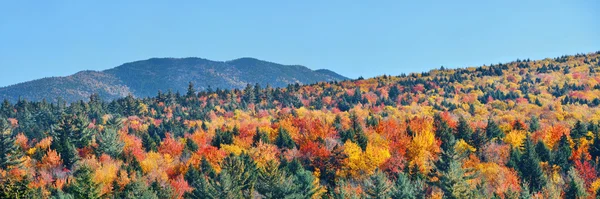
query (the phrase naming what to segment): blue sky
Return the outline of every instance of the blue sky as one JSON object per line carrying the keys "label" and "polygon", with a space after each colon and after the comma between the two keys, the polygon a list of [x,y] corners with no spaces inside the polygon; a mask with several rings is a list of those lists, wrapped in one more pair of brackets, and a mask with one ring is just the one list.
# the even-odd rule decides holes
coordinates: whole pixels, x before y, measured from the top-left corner
{"label": "blue sky", "polygon": [[596,0],[543,0],[465,1],[331,1],[216,1],[212,2],[192,1],[149,1],[63,1],[0,1],[0,86],[51,76],[66,76],[81,70],[104,70],[127,62],[157,57],[199,57],[215,60],[229,60],[242,57],[252,57],[284,64],[301,64],[313,69],[326,68],[352,78],[425,71],[443,65],[447,67],[463,67],[510,61],[519,58],[537,59],[600,50],[600,2]]}

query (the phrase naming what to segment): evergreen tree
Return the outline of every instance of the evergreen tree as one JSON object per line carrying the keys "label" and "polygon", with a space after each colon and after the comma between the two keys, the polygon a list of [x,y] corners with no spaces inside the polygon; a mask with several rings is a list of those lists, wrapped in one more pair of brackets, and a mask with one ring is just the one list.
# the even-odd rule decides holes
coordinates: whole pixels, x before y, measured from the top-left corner
{"label": "evergreen tree", "polygon": [[486,129],[486,133],[487,137],[491,139],[495,138],[499,138],[500,139],[504,137],[504,133],[494,121],[490,117],[488,120],[487,126]]}
{"label": "evergreen tree", "polygon": [[120,140],[116,130],[112,128],[106,128],[103,133],[99,133],[97,138],[98,142],[98,147],[96,150],[99,157],[102,153],[109,155],[114,158],[118,157],[122,153],[122,149],[124,145],[124,143]]}
{"label": "evergreen tree", "polygon": [[186,98],[191,98],[196,96],[196,91],[194,87],[194,84],[190,81],[188,85],[187,93],[186,94]]}
{"label": "evergreen tree", "polygon": [[251,198],[254,191],[257,177],[257,169],[255,164],[249,156],[244,154],[237,156],[231,154],[223,160],[221,173],[213,177],[206,176],[204,172],[199,172],[192,167],[185,176],[186,178],[194,189],[192,192],[187,194],[187,197],[192,198],[213,198],[217,199],[238,198]]}
{"label": "evergreen tree", "polygon": [[584,181],[579,175],[575,169],[571,167],[568,172],[568,175],[569,181],[567,189],[565,191],[565,198],[574,198],[572,199],[586,198],[587,194],[586,187],[584,183]]}
{"label": "evergreen tree", "polygon": [[92,169],[86,166],[81,166],[74,172],[73,176],[75,181],[66,188],[68,193],[72,194],[75,199],[91,199],[100,198],[100,189],[98,185],[93,181],[92,176]]}
{"label": "evergreen tree", "polygon": [[296,146],[295,142],[292,139],[289,133],[284,129],[280,127],[279,130],[279,132],[276,138],[275,143],[280,149],[294,149]]}
{"label": "evergreen tree", "polygon": [[403,173],[399,173],[395,182],[393,192],[392,190],[391,198],[396,199],[411,199],[424,198],[425,196],[424,187],[424,183],[420,180],[418,180],[412,181],[407,174]]}
{"label": "evergreen tree", "polygon": [[253,141],[252,146],[257,146],[259,142],[261,142],[265,144],[269,144],[270,143],[268,135],[265,133],[260,131],[258,127],[257,126],[255,135],[253,137]]}
{"label": "evergreen tree", "polygon": [[473,143],[471,142],[470,142],[471,136],[472,138],[473,131],[469,124],[464,117],[460,117],[459,120],[457,128],[457,139],[462,139],[466,141],[468,142],[466,143]]}
{"label": "evergreen tree", "polygon": [[531,139],[529,135],[528,135],[523,145],[524,153],[521,157],[519,164],[519,172],[521,179],[529,184],[529,189],[533,192],[537,192],[542,189],[546,185],[547,181],[545,176],[540,166],[538,157],[535,152],[534,146]]}
{"label": "evergreen tree", "polygon": [[592,160],[596,161],[599,159],[600,155],[600,136],[599,134],[595,134],[593,141],[594,142],[590,145],[588,150],[590,155],[592,156]]}
{"label": "evergreen tree", "polygon": [[553,158],[552,162],[554,165],[558,165],[562,170],[566,172],[571,164],[571,161],[568,159],[571,157],[572,153],[571,147],[569,142],[567,136],[563,134],[560,139],[558,145],[557,149],[555,153],[553,153]]}
{"label": "evergreen tree", "polygon": [[538,141],[535,147],[535,151],[540,161],[544,162],[548,162],[550,161],[551,153],[550,149],[541,141]]}
{"label": "evergreen tree", "polygon": [[29,181],[26,179],[20,180],[9,178],[0,178],[0,198],[5,199],[13,199],[30,198],[34,198],[34,190],[28,187]]}
{"label": "evergreen tree", "polygon": [[8,122],[4,119],[0,119],[0,169],[7,171],[12,168],[21,164],[21,157],[23,156],[22,151],[15,143],[15,139],[12,135],[12,130]]}
{"label": "evergreen tree", "polygon": [[393,189],[393,185],[384,173],[378,170],[364,182],[364,197],[370,199],[385,199],[389,198],[391,194]]}
{"label": "evergreen tree", "polygon": [[[144,181],[138,177],[136,177],[134,181],[131,182],[124,186],[122,190],[118,189],[115,189],[114,194],[114,198],[127,199],[134,199],[138,198],[151,199],[157,199],[159,198],[154,191],[153,191],[148,187]],[[118,183],[117,185],[113,185],[114,187],[118,187]]]}
{"label": "evergreen tree", "polygon": [[456,141],[453,134],[446,134],[440,139],[444,140],[441,147],[442,151],[439,158],[434,165],[434,170],[429,174],[438,179],[437,181],[432,181],[431,184],[440,188],[444,193],[444,198],[469,198],[474,196],[474,192],[466,181],[475,177],[471,172],[464,169],[463,170],[461,161],[463,157],[463,154],[459,154],[455,149]]}
{"label": "evergreen tree", "polygon": [[529,126],[529,131],[531,132],[535,132],[539,130],[540,128],[539,118],[535,116],[533,116],[530,121]]}
{"label": "evergreen tree", "polygon": [[579,140],[579,139],[587,134],[588,130],[585,124],[580,121],[577,121],[575,125],[571,130],[570,134],[571,138],[575,140]]}
{"label": "evergreen tree", "polygon": [[297,194],[297,186],[294,181],[293,177],[287,174],[284,170],[280,170],[278,165],[273,161],[269,161],[265,167],[259,170],[258,175],[258,180],[256,186],[256,191],[260,194],[266,198],[289,198]]}

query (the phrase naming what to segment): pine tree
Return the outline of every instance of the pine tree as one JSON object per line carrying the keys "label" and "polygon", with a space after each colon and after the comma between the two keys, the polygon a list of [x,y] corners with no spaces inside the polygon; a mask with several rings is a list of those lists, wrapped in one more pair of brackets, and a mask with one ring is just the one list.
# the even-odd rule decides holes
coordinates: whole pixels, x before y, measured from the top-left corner
{"label": "pine tree", "polygon": [[266,144],[270,143],[269,138],[267,134],[259,130],[259,129],[257,126],[255,135],[253,137],[253,141],[252,146],[258,146],[258,143],[261,142],[265,144]]}
{"label": "pine tree", "polygon": [[395,182],[393,192],[392,190],[391,198],[396,199],[412,199],[423,198],[425,197],[424,188],[424,183],[420,180],[418,180],[412,181],[407,174],[403,173],[399,173]]}
{"label": "pine tree", "polygon": [[285,198],[291,196],[296,193],[297,186],[294,182],[293,177],[287,174],[284,170],[280,170],[276,162],[270,160],[265,167],[259,170],[258,174],[258,178],[256,186],[256,191],[260,194],[266,198]]}
{"label": "pine tree", "polygon": [[12,134],[12,130],[8,123],[5,119],[0,119],[0,169],[7,171],[12,168],[21,164],[21,158],[23,155],[19,147],[15,144],[15,140]]}
{"label": "pine tree", "polygon": [[442,151],[438,159],[434,165],[434,170],[429,174],[438,179],[439,180],[430,182],[431,184],[440,188],[444,193],[444,198],[469,198],[474,196],[474,192],[466,181],[475,177],[470,171],[463,169],[461,161],[463,154],[459,154],[455,149],[456,141],[453,134],[444,134],[443,137],[439,137],[444,141],[441,147]]}
{"label": "pine tree", "polygon": [[98,184],[95,183],[92,178],[92,169],[86,166],[82,166],[76,170],[73,175],[75,181],[66,188],[68,193],[73,195],[75,199],[93,199],[100,198],[100,190]]}
{"label": "pine tree", "polygon": [[491,119],[491,116],[488,120],[487,126],[486,129],[486,133],[487,137],[491,139],[495,138],[499,138],[500,139],[504,137],[504,132],[499,128],[498,124]]}
{"label": "pine tree", "polygon": [[393,189],[393,185],[384,173],[378,170],[364,182],[364,197],[370,199],[385,199],[389,198],[391,194]]}
{"label": "pine tree", "polygon": [[568,172],[569,181],[567,189],[565,191],[565,198],[571,198],[575,199],[582,198],[586,198],[587,194],[586,189],[584,182],[584,181],[579,175],[577,171],[572,167],[571,167]]}
{"label": "pine tree", "polygon": [[546,186],[547,180],[543,172],[539,163],[539,160],[535,152],[534,146],[532,142],[531,137],[528,135],[523,145],[524,153],[521,157],[519,164],[519,172],[521,176],[521,179],[529,184],[529,188],[532,192],[536,192],[540,190],[545,186]]}
{"label": "pine tree", "polygon": [[112,128],[106,128],[103,133],[99,133],[98,138],[98,148],[96,149],[99,157],[102,153],[109,155],[114,158],[118,157],[122,153],[122,149],[124,145],[124,143],[120,140],[116,130]]}
{"label": "pine tree", "polygon": [[276,138],[275,143],[280,149],[294,149],[296,146],[295,142],[292,139],[289,133],[284,129],[280,127],[279,130],[279,132]]}
{"label": "pine tree", "polygon": [[[143,198],[146,199],[157,199],[159,198],[154,191],[151,190],[148,186],[141,178],[137,177],[136,176],[135,181],[131,182],[124,186],[122,190],[116,189],[115,188],[114,194],[114,198],[129,199]],[[113,187],[117,187],[119,185],[117,185]]]}
{"label": "pine tree", "polygon": [[541,141],[538,141],[535,147],[535,151],[540,161],[544,162],[548,162],[550,161],[551,153],[550,149]]}
{"label": "pine tree", "polygon": [[196,96],[196,91],[194,87],[194,84],[190,81],[188,85],[187,93],[186,94],[186,98],[191,98]]}
{"label": "pine tree", "polygon": [[531,132],[535,132],[539,130],[540,128],[539,118],[535,116],[533,116],[530,121],[529,126],[529,131]]}
{"label": "pine tree", "polygon": [[587,128],[585,124],[578,120],[573,128],[570,133],[571,138],[575,140],[579,140],[579,139],[587,134]]}
{"label": "pine tree", "polygon": [[558,165],[562,170],[566,172],[571,164],[571,161],[568,159],[571,157],[572,153],[571,147],[569,142],[567,136],[563,134],[560,139],[558,144],[557,151],[553,154],[553,158],[552,162],[554,165]]}

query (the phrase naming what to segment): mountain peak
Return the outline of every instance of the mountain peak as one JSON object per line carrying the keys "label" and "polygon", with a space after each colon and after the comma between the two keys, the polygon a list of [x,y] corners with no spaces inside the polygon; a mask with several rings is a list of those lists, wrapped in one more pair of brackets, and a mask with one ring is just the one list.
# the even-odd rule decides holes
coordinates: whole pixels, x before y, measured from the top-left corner
{"label": "mountain peak", "polygon": [[0,98],[16,101],[19,97],[34,101],[45,99],[53,101],[60,97],[70,102],[81,100],[87,100],[91,94],[97,93],[104,99],[113,99],[132,94],[137,97],[153,96],[160,90],[164,92],[170,90],[174,91],[185,92],[189,82],[193,82],[197,90],[202,90],[208,87],[226,89],[240,89],[250,84],[270,85],[274,87],[284,87],[293,83],[306,84],[328,81],[344,80],[348,78],[328,70],[319,70],[313,71],[306,67],[297,65],[284,65],[249,57],[245,57],[229,61],[214,61],[202,58],[189,57],[187,58],[155,58],[125,63],[114,68],[101,71],[84,70],[69,76],[38,79],[5,87],[0,89]]}

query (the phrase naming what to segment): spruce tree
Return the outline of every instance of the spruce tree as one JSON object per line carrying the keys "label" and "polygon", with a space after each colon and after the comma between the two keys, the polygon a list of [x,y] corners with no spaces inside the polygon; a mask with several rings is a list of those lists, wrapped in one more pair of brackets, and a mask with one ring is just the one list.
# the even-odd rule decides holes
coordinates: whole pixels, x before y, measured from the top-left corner
{"label": "spruce tree", "polygon": [[418,180],[418,179],[414,181],[410,179],[408,175],[404,173],[399,173],[395,182],[393,192],[392,190],[391,198],[396,199],[412,199],[423,198],[425,197],[424,188],[424,183],[420,180]]}
{"label": "spruce tree", "polygon": [[0,169],[7,171],[8,170],[16,166],[20,165],[21,161],[22,153],[20,148],[15,144],[15,140],[12,134],[12,130],[8,123],[5,119],[0,119]]}
{"label": "spruce tree", "polygon": [[99,133],[97,139],[98,148],[96,150],[99,156],[104,153],[105,154],[109,155],[114,158],[117,158],[122,153],[122,149],[124,145],[124,143],[120,140],[116,130],[112,128],[106,128],[103,133]]}
{"label": "spruce tree", "polygon": [[531,132],[535,132],[539,130],[540,128],[539,118],[535,116],[533,116],[530,121],[529,124],[529,131]]}
{"label": "spruce tree", "polygon": [[521,176],[521,179],[529,184],[529,189],[533,192],[537,192],[541,190],[545,185],[546,187],[547,180],[543,172],[539,163],[539,160],[535,151],[533,143],[530,136],[528,134],[523,145],[524,152],[519,163],[519,172]]}
{"label": "spruce tree", "polygon": [[575,140],[579,140],[579,139],[587,134],[588,130],[585,124],[578,120],[574,126],[571,130],[570,134],[571,138]]}
{"label": "spruce tree", "polygon": [[572,150],[569,142],[567,136],[563,134],[560,139],[555,153],[553,153],[553,157],[552,164],[557,165],[565,172],[570,168],[571,162],[569,159],[570,158],[572,154]]}
{"label": "spruce tree", "polygon": [[280,149],[294,149],[296,146],[295,142],[292,139],[290,135],[286,130],[281,127],[280,126],[278,134],[276,138],[275,143]]}
{"label": "spruce tree", "polygon": [[568,177],[569,181],[567,189],[565,191],[565,198],[574,198],[572,199],[586,198],[587,194],[586,187],[584,181],[579,175],[577,171],[572,167],[571,167],[568,172]]}
{"label": "spruce tree", "polygon": [[68,193],[73,195],[75,199],[93,199],[100,198],[100,189],[98,185],[94,182],[92,178],[93,172],[89,167],[85,166],[81,166],[74,172],[73,176],[75,181],[66,188]]}
{"label": "spruce tree", "polygon": [[391,194],[393,189],[393,185],[391,182],[384,173],[378,170],[373,174],[365,181],[363,186],[364,188],[364,197],[368,199],[385,199],[389,198]]}
{"label": "spruce tree", "polygon": [[488,120],[486,128],[486,134],[489,139],[498,138],[500,139],[504,137],[504,132],[499,128],[498,124],[491,119],[491,116]]}
{"label": "spruce tree", "polygon": [[550,149],[541,141],[538,141],[535,147],[535,151],[540,161],[544,162],[548,162],[550,161],[551,153]]}

